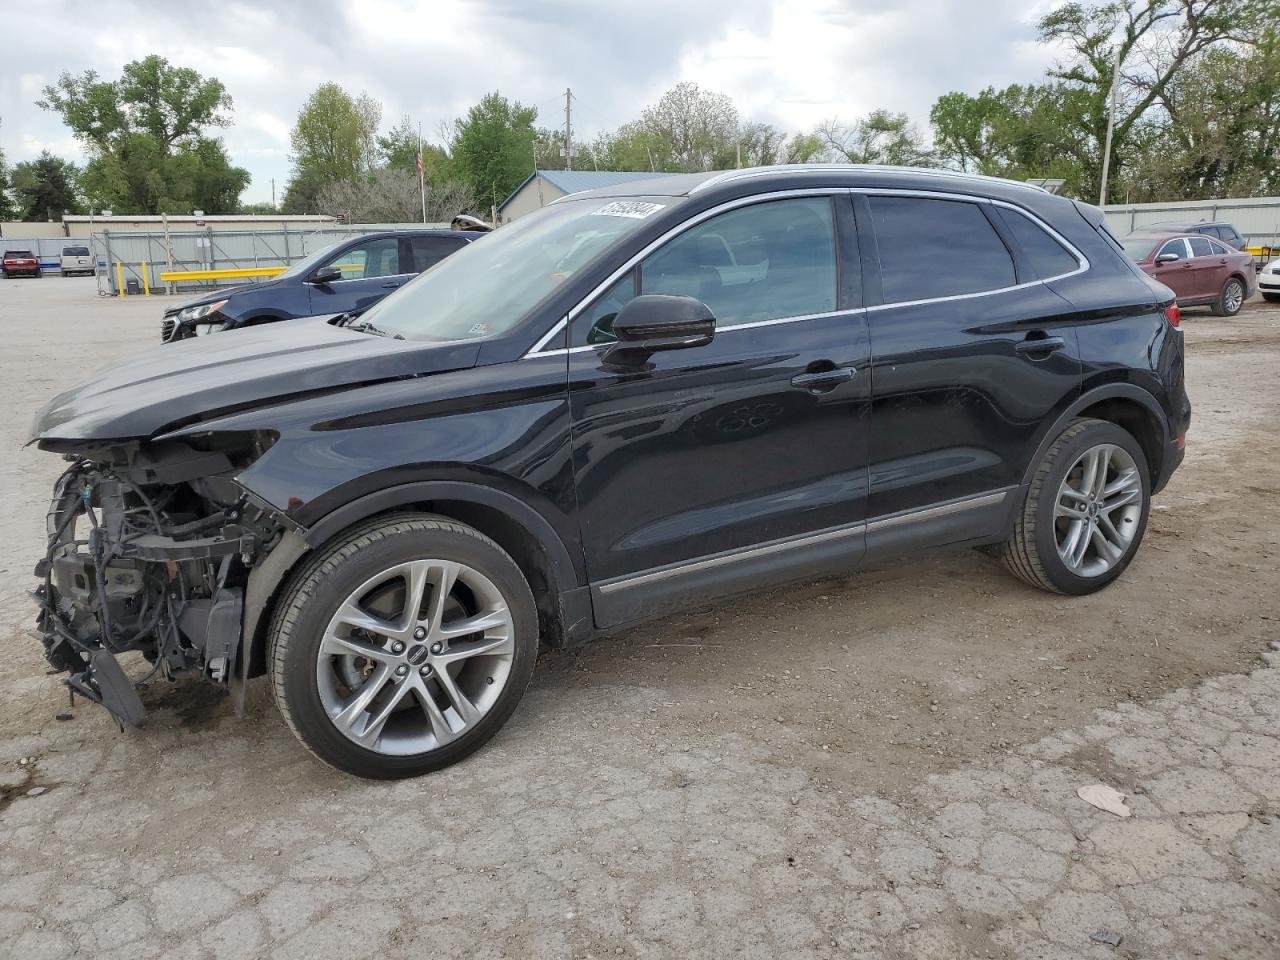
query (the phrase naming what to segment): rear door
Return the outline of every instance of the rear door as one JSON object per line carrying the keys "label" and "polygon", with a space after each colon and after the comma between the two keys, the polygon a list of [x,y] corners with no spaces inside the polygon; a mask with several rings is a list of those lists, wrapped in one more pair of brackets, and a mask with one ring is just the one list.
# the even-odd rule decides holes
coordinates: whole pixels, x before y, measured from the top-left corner
{"label": "rear door", "polygon": [[[847,191],[748,203],[710,216],[666,241],[570,319],[568,379],[573,431],[574,469],[584,547],[598,626],[610,626],[685,601],[858,562],[862,552],[867,469],[868,337],[860,296],[856,240]],[[653,354],[647,369],[621,369],[603,362],[616,312],[638,293],[683,294],[703,300],[717,316],[717,333],[709,346]]]}
{"label": "rear door", "polygon": [[408,241],[412,259],[411,268],[414,273],[421,273],[466,245],[467,241],[457,237],[413,236]]}
{"label": "rear door", "polygon": [[956,542],[999,531],[1046,420],[1056,417],[1080,391],[1081,369],[1075,328],[1068,322],[1071,306],[1040,281],[1082,270],[1083,260],[1041,222],[1021,211],[969,198],[895,192],[855,194],[861,243],[874,251],[866,296],[874,365],[867,552],[904,545]]}
{"label": "rear door", "polygon": [[1196,291],[1193,295],[1199,298],[1210,298],[1218,296],[1231,270],[1230,263],[1220,244],[1216,243],[1203,235],[1186,239],[1192,253],[1189,259],[1190,288]]}
{"label": "rear door", "polygon": [[317,315],[357,313],[367,309],[413,276],[412,269],[405,270],[401,264],[401,245],[399,237],[392,236],[373,238],[346,248],[322,266],[336,268],[342,272],[342,279],[328,284],[309,284],[311,313]]}

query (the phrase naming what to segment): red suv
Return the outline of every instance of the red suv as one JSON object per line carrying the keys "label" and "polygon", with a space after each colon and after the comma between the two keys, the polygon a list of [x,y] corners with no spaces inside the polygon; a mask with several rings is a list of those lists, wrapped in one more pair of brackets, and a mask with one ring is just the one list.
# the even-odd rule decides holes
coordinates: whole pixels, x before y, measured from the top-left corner
{"label": "red suv", "polygon": [[1252,255],[1228,247],[1217,240],[1198,234],[1145,233],[1130,235],[1122,241],[1125,251],[1142,270],[1174,290],[1179,306],[1208,305],[1219,316],[1234,316],[1256,291],[1256,273]]}
{"label": "red suv", "polygon": [[40,267],[38,258],[29,250],[5,250],[0,265],[0,269],[6,279],[19,274],[26,274],[40,278],[42,272]]}

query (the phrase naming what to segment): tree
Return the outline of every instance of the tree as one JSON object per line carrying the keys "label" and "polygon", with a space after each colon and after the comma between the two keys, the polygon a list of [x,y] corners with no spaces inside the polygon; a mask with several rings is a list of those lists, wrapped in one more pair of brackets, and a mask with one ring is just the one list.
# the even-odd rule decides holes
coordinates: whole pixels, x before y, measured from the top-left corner
{"label": "tree", "polygon": [[15,165],[11,176],[12,190],[21,218],[26,221],[60,221],[64,212],[77,213],[81,210],[77,189],[79,172],[75,165],[53,155],[45,149],[35,161],[26,161]]}
{"label": "tree", "polygon": [[220,139],[206,135],[209,128],[230,126],[231,99],[220,81],[202,76],[190,68],[175,67],[162,57],[154,55],[126,64],[118,81],[104,81],[92,69],[77,77],[64,72],[56,84],[46,86],[37,106],[58,113],[91,155],[81,183],[94,207],[110,206],[121,213],[186,212],[196,207],[211,213],[231,212],[239,195],[250,179],[246,170],[231,166]]}
{"label": "tree", "polygon": [[1083,180],[1096,196],[1099,185],[1115,62],[1121,63],[1110,163],[1112,194],[1118,196],[1123,172],[1129,163],[1150,109],[1159,103],[1181,71],[1202,52],[1233,41],[1247,42],[1261,34],[1268,20],[1275,24],[1274,6],[1247,0],[1114,0],[1104,3],[1065,2],[1050,12],[1039,23],[1040,41],[1066,49],[1066,56],[1050,73],[1051,78],[1079,94],[1079,108],[1060,117],[1064,142],[1075,142],[1082,148]]}
{"label": "tree", "polygon": [[282,206],[288,212],[310,212],[315,210],[320,192],[330,183],[355,180],[374,169],[379,159],[378,129],[381,118],[381,105],[365,93],[354,98],[335,83],[325,83],[315,90],[301,109],[291,135],[293,171],[286,189]]}
{"label": "tree", "polygon": [[739,121],[738,111],[728,96],[702,89],[695,83],[686,81],[678,84],[662,96],[656,104],[643,110],[640,122],[641,129],[660,149],[662,156],[660,169],[695,172],[713,169],[719,166],[732,166],[736,150]]}
{"label": "tree", "polygon": [[748,122],[739,128],[735,153],[741,154],[741,166],[748,167],[773,165],[783,161],[786,148],[786,135],[782,130],[762,122]]}
{"label": "tree", "polygon": [[[411,172],[402,168],[388,166],[358,180],[338,182],[326,185],[320,193],[319,209],[332,214],[344,214],[354,223],[390,223],[417,222],[422,216],[422,200],[416,168]],[[427,207],[426,216],[427,222],[446,222],[473,205],[473,196],[467,185],[457,180],[428,185],[426,195]]]}
{"label": "tree", "polygon": [[9,221],[16,219],[17,211],[9,196],[9,174],[3,151],[0,148],[0,222]]}
{"label": "tree", "polygon": [[509,101],[496,91],[487,95],[464,116],[456,121],[450,153],[457,176],[470,187],[478,202],[484,207],[502,202],[532,171],[534,158],[536,108],[524,106],[516,101]]}
{"label": "tree", "polygon": [[910,166],[932,166],[933,159],[921,136],[906,114],[896,114],[880,109],[849,124],[833,119],[822,124],[814,134],[824,146],[827,158],[840,162]]}
{"label": "tree", "polygon": [[1280,31],[1274,30],[1261,37],[1254,47],[1220,46],[1205,51],[1192,60],[1165,86],[1157,99],[1162,117],[1150,125],[1149,135],[1134,148],[1130,175],[1124,185],[1127,197],[1134,200],[1179,198],[1196,199],[1226,196],[1265,196],[1280,191]]}

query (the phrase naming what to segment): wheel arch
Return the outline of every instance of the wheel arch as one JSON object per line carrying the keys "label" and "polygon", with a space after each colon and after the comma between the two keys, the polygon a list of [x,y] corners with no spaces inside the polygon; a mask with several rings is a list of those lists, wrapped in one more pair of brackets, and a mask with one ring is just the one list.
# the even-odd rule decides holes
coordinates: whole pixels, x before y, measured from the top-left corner
{"label": "wheel arch", "polygon": [[243,623],[240,680],[264,674],[266,665],[266,633],[283,586],[319,550],[355,526],[382,515],[411,513],[432,514],[470,525],[493,540],[509,554],[529,580],[535,599],[543,641],[552,646],[564,646],[584,640],[594,627],[588,590],[569,550],[550,522],[532,507],[510,493],[462,481],[421,481],[406,483],[373,492],[334,509],[297,534],[292,532],[250,574]]}
{"label": "wheel arch", "polygon": [[1167,420],[1155,397],[1147,391],[1131,384],[1120,383],[1102,386],[1086,391],[1071,404],[1045,432],[1023,475],[1022,482],[1024,486],[1029,483],[1053,442],[1074,419],[1086,417],[1107,421],[1121,427],[1135,437],[1145,455],[1153,483],[1160,477],[1169,437]]}

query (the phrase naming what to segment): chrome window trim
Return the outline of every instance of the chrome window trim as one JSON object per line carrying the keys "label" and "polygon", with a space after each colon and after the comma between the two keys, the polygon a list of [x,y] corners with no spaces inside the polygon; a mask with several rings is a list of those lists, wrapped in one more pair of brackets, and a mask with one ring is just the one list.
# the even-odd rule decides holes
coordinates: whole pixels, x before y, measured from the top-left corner
{"label": "chrome window trim", "polygon": [[983,493],[884,516],[876,519],[837,526],[818,531],[718,553],[682,562],[596,582],[591,584],[604,595],[696,572],[816,544],[938,518],[1003,502],[1015,487],[1006,487]]}
{"label": "chrome window trim", "polygon": [[854,195],[907,196],[1002,206],[1025,216],[1047,233],[1077,260],[1077,269],[1065,273],[990,290],[859,307],[845,311],[771,319],[717,329],[716,334],[721,335],[738,330],[838,315],[849,315],[995,295],[1078,276],[1090,269],[1090,261],[1078,248],[1036,214],[1017,204],[999,199],[962,194],[906,188],[817,187],[772,192],[734,199],[710,208],[664,232],[598,284],[527,350],[524,356],[568,354],[600,349],[602,345],[585,345],[547,349],[542,349],[558,335],[591,303],[656,248],[696,225],[720,213],[761,202],[792,197]]}

